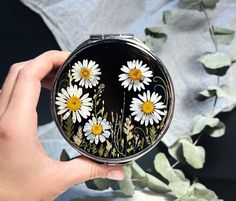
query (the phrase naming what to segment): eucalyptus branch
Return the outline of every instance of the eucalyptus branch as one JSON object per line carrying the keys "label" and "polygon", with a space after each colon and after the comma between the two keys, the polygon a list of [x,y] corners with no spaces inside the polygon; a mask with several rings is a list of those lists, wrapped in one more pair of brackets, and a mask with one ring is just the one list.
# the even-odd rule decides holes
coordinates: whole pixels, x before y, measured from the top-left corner
{"label": "eucalyptus branch", "polygon": [[[212,24],[211,23],[205,8],[203,3],[201,0],[200,4],[200,8],[204,15],[206,19],[208,25],[211,38],[213,43],[215,47],[215,52],[219,51],[218,50],[217,41],[216,43],[214,32],[214,28]],[[212,113],[213,113],[217,102],[218,98],[219,97],[215,96],[215,100],[214,98]],[[217,86],[221,85],[220,84],[220,78],[218,74],[217,79]]]}
{"label": "eucalyptus branch", "polygon": [[216,42],[214,34],[214,28],[210,21],[210,20],[207,13],[204,5],[202,1],[200,3],[200,8],[204,15],[206,19],[208,25],[211,38],[213,43],[215,47],[215,52],[219,51],[218,50],[217,42]]}

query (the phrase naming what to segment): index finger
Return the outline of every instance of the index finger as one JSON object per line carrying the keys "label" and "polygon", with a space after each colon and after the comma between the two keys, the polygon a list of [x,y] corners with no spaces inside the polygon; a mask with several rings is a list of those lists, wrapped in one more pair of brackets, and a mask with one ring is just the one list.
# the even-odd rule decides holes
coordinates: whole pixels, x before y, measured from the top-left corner
{"label": "index finger", "polygon": [[[10,101],[8,106],[7,111],[9,110],[15,114],[27,114],[36,110],[37,105],[41,89],[41,81],[48,73],[54,69],[56,69],[66,60],[70,53],[61,51],[49,51],[40,55],[34,59],[21,69],[17,77],[12,93]],[[28,111],[29,113],[24,113]]]}

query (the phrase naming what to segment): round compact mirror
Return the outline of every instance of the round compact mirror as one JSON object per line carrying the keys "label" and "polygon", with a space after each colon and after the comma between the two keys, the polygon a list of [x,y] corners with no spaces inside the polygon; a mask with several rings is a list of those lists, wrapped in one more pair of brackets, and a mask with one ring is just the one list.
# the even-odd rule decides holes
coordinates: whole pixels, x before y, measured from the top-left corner
{"label": "round compact mirror", "polygon": [[61,133],[70,144],[83,155],[96,161],[108,163],[122,163],[137,159],[152,149],[160,140],[166,132],[171,121],[174,107],[174,94],[171,79],[166,69],[160,60],[142,43],[136,39],[131,37],[112,37],[92,38],[85,42],[74,51],[65,62],[60,69],[55,80],[52,92],[52,111],[54,119]]}

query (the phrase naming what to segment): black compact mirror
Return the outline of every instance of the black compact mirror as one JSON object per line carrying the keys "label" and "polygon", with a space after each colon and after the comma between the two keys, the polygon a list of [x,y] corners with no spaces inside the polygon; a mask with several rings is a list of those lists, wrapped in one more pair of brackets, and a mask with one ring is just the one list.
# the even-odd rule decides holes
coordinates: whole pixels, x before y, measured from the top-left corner
{"label": "black compact mirror", "polygon": [[173,114],[174,104],[174,94],[171,79],[166,69],[160,60],[142,44],[138,41],[134,39],[108,38],[102,40],[88,41],[76,49],[62,66],[59,71],[55,80],[52,92],[52,110],[54,119],[60,131],[64,137],[74,148],[87,157],[96,161],[108,163],[122,163],[137,159],[152,149],[166,132],[170,123]]}

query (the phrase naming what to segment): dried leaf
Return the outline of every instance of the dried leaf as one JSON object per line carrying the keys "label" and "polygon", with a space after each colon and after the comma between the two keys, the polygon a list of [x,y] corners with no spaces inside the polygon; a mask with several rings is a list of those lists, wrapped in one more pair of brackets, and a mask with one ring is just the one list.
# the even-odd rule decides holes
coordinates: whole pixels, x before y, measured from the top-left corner
{"label": "dried leaf", "polygon": [[178,4],[179,8],[185,9],[194,10],[202,11],[203,8],[208,9],[213,9],[217,6],[215,5],[220,1],[218,0],[179,0]]}
{"label": "dried leaf", "polygon": [[194,135],[198,134],[202,132],[207,132],[205,133],[209,135],[212,137],[220,137],[224,135],[225,131],[225,125],[217,118],[210,117],[206,117],[201,115],[197,115],[199,116],[196,116],[193,122],[192,129],[192,130],[191,134]]}
{"label": "dried leaf", "polygon": [[64,127],[64,129],[69,139],[71,136],[73,136],[74,132],[73,134],[74,130],[74,126],[71,116],[70,116],[63,122],[65,122]]}
{"label": "dried leaf", "polygon": [[149,130],[151,143],[153,144],[155,142],[157,129],[156,130],[155,126],[151,126]]}
{"label": "dried leaf", "polygon": [[98,150],[98,152],[100,157],[104,155],[103,154],[105,149],[103,144],[101,144]]}
{"label": "dried leaf", "polygon": [[207,73],[221,76],[225,75],[230,66],[231,66],[232,62],[232,56],[228,53],[219,52],[215,53],[207,54],[203,56],[199,59],[199,60],[205,69]]}
{"label": "dried leaf", "polygon": [[201,101],[205,101],[205,100],[214,96],[225,98],[228,100],[232,102],[235,102],[236,98],[236,95],[231,93],[228,89],[227,86],[223,85],[219,86],[209,86],[207,90],[202,91],[198,94],[197,99]]}
{"label": "dried leaf", "polygon": [[131,167],[130,165],[126,165],[124,166],[123,167],[123,168],[125,172],[126,177],[122,181],[118,181],[120,188],[123,193],[128,196],[132,196],[134,193],[134,186],[131,179],[132,172]]}
{"label": "dried leaf", "polygon": [[171,11],[169,10],[167,10],[163,12],[163,23],[166,24],[171,24],[173,21],[173,16]]}
{"label": "dried leaf", "polygon": [[213,25],[213,29],[214,39],[218,42],[216,43],[226,44],[230,44],[234,38],[235,32],[234,30],[226,29],[227,28],[215,27]]}
{"label": "dried leaf", "polygon": [[127,117],[125,120],[124,126],[123,127],[123,131],[126,135],[126,138],[127,142],[132,139],[133,139],[134,136],[133,135],[132,129],[134,128],[134,125],[132,125],[132,122],[130,117]]}
{"label": "dried leaf", "polygon": [[70,156],[69,155],[66,151],[67,150],[63,149],[60,156],[60,161],[69,161],[70,160]]}
{"label": "dried leaf", "polygon": [[112,145],[107,139],[106,141],[106,145],[107,143],[106,148],[107,152],[109,152],[111,150],[112,146]]}
{"label": "dried leaf", "polygon": [[76,135],[73,136],[74,141],[79,147],[83,139],[83,135],[82,128],[83,127],[79,126],[78,130],[76,134]]}

